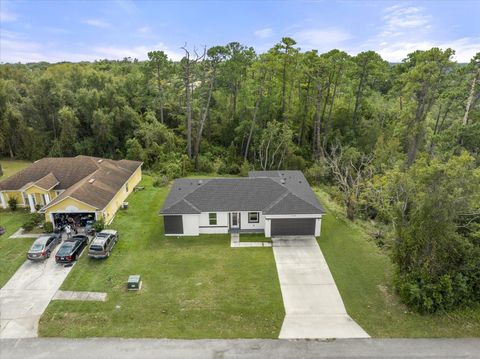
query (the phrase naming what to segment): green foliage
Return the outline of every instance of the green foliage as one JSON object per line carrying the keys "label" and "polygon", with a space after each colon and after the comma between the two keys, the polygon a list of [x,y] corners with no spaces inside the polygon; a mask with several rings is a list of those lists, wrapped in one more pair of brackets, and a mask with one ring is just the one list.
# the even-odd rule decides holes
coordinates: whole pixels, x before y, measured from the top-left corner
{"label": "green foliage", "polygon": [[153,186],[156,187],[164,187],[168,185],[169,183],[169,178],[165,175],[162,175],[155,177],[152,183]]}
{"label": "green foliage", "polygon": [[[405,302],[420,310],[431,311],[460,305],[458,297],[464,278],[473,278],[475,269],[465,269],[479,245],[478,210],[471,204],[479,193],[472,180],[480,164],[479,53],[466,65],[452,61],[453,50],[432,49],[412,52],[399,64],[389,64],[371,50],[352,56],[338,49],[323,53],[301,50],[294,39],[286,37],[265,53],[257,54],[252,48],[236,42],[210,47],[203,58],[191,51],[180,61],[174,62],[162,51],[149,51],[147,61],[131,60],[49,64],[0,64],[0,156],[32,160],[48,156],[74,156],[80,154],[118,159],[125,158],[144,162],[144,168],[158,175],[157,184],[196,172],[246,176],[249,170],[301,169],[312,184],[322,184],[344,206],[349,218],[363,217],[377,221],[385,235],[379,243],[393,238],[391,254],[399,268],[397,287]],[[449,166],[468,158],[456,176]],[[336,167],[332,165],[335,154],[334,148],[344,149]],[[456,270],[450,259],[438,253],[455,252]],[[467,280],[468,289],[476,286]]]}
{"label": "green foliage", "polygon": [[18,202],[16,197],[10,197],[8,200],[8,205],[11,211],[16,211]]}
{"label": "green foliage", "polygon": [[41,224],[44,218],[45,217],[41,214],[37,213],[31,213],[28,218],[23,224],[22,226],[24,230],[29,231],[30,231]]}
{"label": "green foliage", "polygon": [[465,152],[444,162],[437,160],[428,161],[424,158],[418,161],[405,173],[397,169],[377,179],[377,207],[382,215],[393,222],[396,234],[396,239],[393,249],[393,259],[397,267],[396,286],[403,301],[418,311],[427,312],[452,309],[460,305],[480,301],[479,289],[480,285],[480,247],[476,239],[478,217],[474,217],[480,208],[480,171],[475,166],[474,158]]}
{"label": "green foliage", "polygon": [[100,220],[96,220],[93,226],[93,227],[96,232],[98,232],[102,231],[105,227],[105,223],[103,219],[98,219]]}
{"label": "green foliage", "polygon": [[329,171],[328,164],[323,160],[319,160],[312,164],[304,173],[307,179],[311,185],[316,185],[316,186],[324,184],[327,182],[327,177],[329,173]]}
{"label": "green foliage", "polygon": [[54,229],[53,226],[52,222],[48,221],[44,223],[43,229],[45,233],[52,233]]}

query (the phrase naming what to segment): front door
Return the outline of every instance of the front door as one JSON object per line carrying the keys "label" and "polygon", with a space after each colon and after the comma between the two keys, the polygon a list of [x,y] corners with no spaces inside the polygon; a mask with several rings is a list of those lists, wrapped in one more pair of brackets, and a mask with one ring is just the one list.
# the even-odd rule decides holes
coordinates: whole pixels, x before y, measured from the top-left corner
{"label": "front door", "polygon": [[236,229],[240,228],[240,214],[237,212],[232,212],[230,215],[230,227],[234,229]]}

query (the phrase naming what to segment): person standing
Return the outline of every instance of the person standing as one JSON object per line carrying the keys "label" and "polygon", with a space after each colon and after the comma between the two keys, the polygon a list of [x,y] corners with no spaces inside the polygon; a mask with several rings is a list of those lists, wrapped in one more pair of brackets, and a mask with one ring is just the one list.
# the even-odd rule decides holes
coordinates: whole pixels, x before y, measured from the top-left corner
{"label": "person standing", "polygon": [[65,230],[67,237],[67,239],[70,239],[71,237],[71,228],[69,224],[67,224],[66,228],[65,226]]}

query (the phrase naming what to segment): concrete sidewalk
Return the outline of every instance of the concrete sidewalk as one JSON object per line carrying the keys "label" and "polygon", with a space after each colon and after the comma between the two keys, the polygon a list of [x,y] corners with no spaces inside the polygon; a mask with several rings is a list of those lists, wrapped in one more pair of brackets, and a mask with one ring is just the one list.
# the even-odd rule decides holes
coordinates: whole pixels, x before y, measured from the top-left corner
{"label": "concrete sidewalk", "polygon": [[273,248],[284,304],[286,315],[281,330],[279,338],[289,339],[300,338],[369,338],[368,334],[355,322],[348,315],[327,264],[319,247],[315,237],[299,237],[286,239],[273,238]]}

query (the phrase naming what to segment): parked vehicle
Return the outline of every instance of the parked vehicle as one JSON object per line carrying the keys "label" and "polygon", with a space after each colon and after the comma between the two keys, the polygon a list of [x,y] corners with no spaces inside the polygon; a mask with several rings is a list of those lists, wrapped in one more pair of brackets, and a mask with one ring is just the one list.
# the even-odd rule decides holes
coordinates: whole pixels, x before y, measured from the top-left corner
{"label": "parked vehicle", "polygon": [[94,258],[105,258],[109,257],[112,250],[118,240],[118,234],[116,230],[103,230],[95,235],[96,236],[92,242],[89,249],[88,256]]}
{"label": "parked vehicle", "polygon": [[88,242],[88,237],[84,235],[74,235],[72,238],[65,240],[59,249],[55,257],[56,263],[70,263],[77,260],[85,247],[87,246]]}
{"label": "parked vehicle", "polygon": [[30,260],[43,260],[50,257],[51,254],[54,249],[61,241],[60,236],[53,234],[49,235],[42,235],[36,239],[27,253],[27,258]]}

